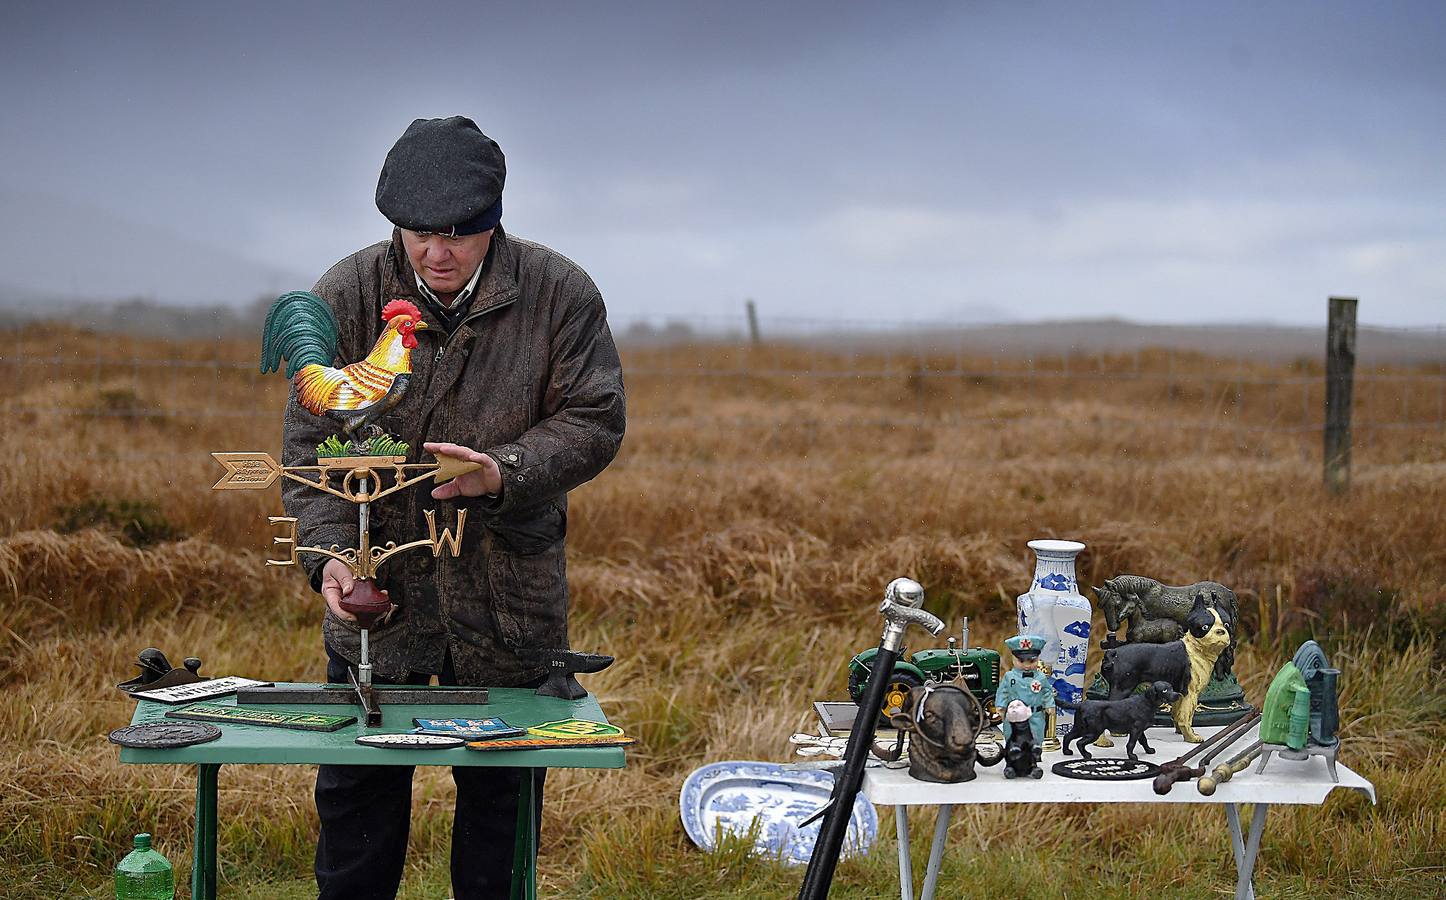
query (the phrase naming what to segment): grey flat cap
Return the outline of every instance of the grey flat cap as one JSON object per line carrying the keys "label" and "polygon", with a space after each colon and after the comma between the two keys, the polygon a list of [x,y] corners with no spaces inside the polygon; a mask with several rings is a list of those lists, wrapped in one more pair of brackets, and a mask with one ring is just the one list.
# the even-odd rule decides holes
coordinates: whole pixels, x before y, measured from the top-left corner
{"label": "grey flat cap", "polygon": [[395,225],[409,230],[448,233],[458,235],[475,234],[496,226],[501,218],[501,197],[506,175],[505,158],[497,143],[483,134],[471,119],[459,116],[442,119],[416,119],[387,154],[376,189],[376,205],[383,215]]}

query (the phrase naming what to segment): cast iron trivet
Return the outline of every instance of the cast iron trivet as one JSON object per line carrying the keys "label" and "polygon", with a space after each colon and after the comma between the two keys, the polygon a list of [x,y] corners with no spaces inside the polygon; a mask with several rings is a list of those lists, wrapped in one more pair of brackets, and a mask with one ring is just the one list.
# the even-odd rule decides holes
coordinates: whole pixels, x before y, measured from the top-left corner
{"label": "cast iron trivet", "polygon": [[222,733],[220,729],[212,725],[200,723],[187,723],[157,722],[130,726],[110,732],[109,740],[117,745],[134,748],[155,749],[175,748],[204,743],[218,739]]}
{"label": "cast iron trivet", "polygon": [[1071,778],[1086,780],[1135,780],[1149,778],[1156,774],[1160,767],[1155,763],[1125,758],[1092,758],[1088,759],[1067,760],[1056,763],[1051,770],[1055,774]]}

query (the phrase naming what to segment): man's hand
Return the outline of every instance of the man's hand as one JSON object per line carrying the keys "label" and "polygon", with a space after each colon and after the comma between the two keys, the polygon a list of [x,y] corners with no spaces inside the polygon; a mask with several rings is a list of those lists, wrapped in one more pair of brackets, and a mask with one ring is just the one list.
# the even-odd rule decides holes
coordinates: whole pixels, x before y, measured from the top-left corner
{"label": "man's hand", "polygon": [[356,622],[355,616],[340,607],[340,601],[353,590],[355,579],[348,566],[336,559],[329,559],[324,565],[321,586],[321,593],[328,607],[334,615],[348,622]]}
{"label": "man's hand", "polygon": [[482,468],[464,474],[432,490],[431,495],[433,499],[446,500],[458,497],[473,497],[498,494],[502,488],[501,472],[493,458],[486,454],[458,444],[446,442],[438,443],[428,442],[423,444],[423,449],[437,456],[444,456],[463,461],[477,463]]}

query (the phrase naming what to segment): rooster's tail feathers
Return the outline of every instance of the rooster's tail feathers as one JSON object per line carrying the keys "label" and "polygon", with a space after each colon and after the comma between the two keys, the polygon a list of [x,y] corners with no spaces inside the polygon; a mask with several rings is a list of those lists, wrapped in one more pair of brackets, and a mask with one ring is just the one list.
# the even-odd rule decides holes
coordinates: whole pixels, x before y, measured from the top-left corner
{"label": "rooster's tail feathers", "polygon": [[287,361],[285,376],[290,380],[300,368],[312,364],[328,367],[337,355],[338,327],[330,307],[316,294],[304,291],[293,291],[281,295],[271,305],[264,324],[261,363],[261,373],[268,373],[278,369],[283,358]]}

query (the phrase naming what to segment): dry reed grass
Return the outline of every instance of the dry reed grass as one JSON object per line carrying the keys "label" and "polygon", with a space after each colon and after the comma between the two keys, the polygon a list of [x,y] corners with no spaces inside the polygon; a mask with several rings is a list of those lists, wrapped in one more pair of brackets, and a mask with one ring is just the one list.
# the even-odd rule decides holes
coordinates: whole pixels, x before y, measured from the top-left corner
{"label": "dry reed grass", "polygon": [[[1207,357],[1148,353],[1072,362],[1072,371],[1114,372],[1120,380],[982,375],[951,378],[940,370],[983,371],[990,361],[831,354],[815,348],[707,346],[627,354],[632,421],[622,456],[602,478],[576,492],[570,534],[575,646],[617,653],[619,662],[589,682],[610,714],[641,739],[623,772],[551,775],[543,855],[544,890],[593,897],[792,896],[799,875],[733,847],[709,856],[690,848],[677,822],[676,791],[692,767],[721,758],[785,759],[785,735],[807,723],[809,700],[843,693],[847,656],[878,639],[873,603],[888,579],[907,572],[927,585],[931,609],[951,622],[969,614],[976,638],[996,645],[1010,627],[1012,600],[1030,570],[1026,540],[1047,534],[1087,540],[1080,576],[1092,583],[1128,570],[1180,583],[1210,576],[1238,588],[1252,633],[1237,668],[1254,697],[1303,636],[1317,634],[1346,673],[1342,698],[1348,762],[1378,783],[1381,806],[1339,795],[1323,809],[1272,813],[1257,884],[1273,896],[1430,895],[1446,863],[1446,695],[1441,685],[1446,559],[1446,431],[1418,428],[1360,448],[1353,493],[1333,501],[1319,489],[1318,433],[1263,430],[1306,421],[1291,384],[1209,381],[1225,364]],[[322,676],[315,601],[296,577],[261,568],[275,494],[212,494],[211,449],[277,449],[279,432],[279,409],[283,383],[252,374],[250,344],[177,343],[66,332],[16,334],[0,364],[12,426],[0,436],[0,602],[0,714],[7,756],[0,780],[0,881],[9,897],[99,891],[131,831],[152,829],[185,877],[191,802],[190,773],[167,767],[122,767],[102,735],[128,720],[129,706],[113,689],[143,645],[203,657],[208,671],[300,679]],[[951,826],[957,843],[989,852],[951,854],[940,886],[946,894],[1015,892],[1014,872],[1044,868],[1061,892],[1211,896],[1234,875],[1218,823],[1173,809],[1084,808],[1051,814],[972,809]],[[316,825],[305,767],[227,767],[221,779],[223,890],[237,896],[305,896]],[[433,898],[445,890],[451,787],[445,773],[418,775],[408,891]],[[100,500],[149,502],[184,539],[139,549],[107,530],[55,533],[61,510]],[[837,896],[886,895],[895,883],[891,851],[840,868]],[[1254,365],[1244,374],[1257,380],[1317,376],[1310,366]],[[868,377],[802,377],[805,370],[886,372]],[[62,360],[44,367],[5,364],[26,353]],[[1425,394],[1405,399],[1424,416],[1434,410]],[[140,366],[135,358],[180,360],[185,366]],[[1380,409],[1401,399],[1371,396]]]}

